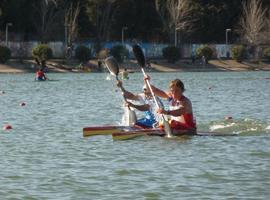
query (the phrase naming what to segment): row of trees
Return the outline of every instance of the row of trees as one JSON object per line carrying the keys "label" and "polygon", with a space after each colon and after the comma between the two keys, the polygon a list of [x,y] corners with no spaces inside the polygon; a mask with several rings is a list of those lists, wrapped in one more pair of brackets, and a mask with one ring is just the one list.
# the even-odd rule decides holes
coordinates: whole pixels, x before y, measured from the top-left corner
{"label": "row of trees", "polygon": [[213,0],[150,0],[146,1],[142,0],[42,0],[38,1],[34,0],[2,0],[0,3],[0,25],[3,30],[7,24],[13,24],[13,39],[22,40],[39,40],[42,42],[60,40],[65,40],[66,45],[70,45],[75,41],[86,40],[94,40],[96,43],[95,49],[97,52],[102,48],[101,43],[104,41],[120,40],[121,37],[125,28],[127,38],[141,40],[151,42],[162,42],[179,44],[179,39],[181,43],[207,43],[212,42],[219,43],[224,43],[224,34],[226,29],[233,30],[230,38],[234,38],[235,42],[245,44],[249,52],[253,58],[258,59],[262,53],[263,49],[258,46],[270,44],[270,0],[221,0],[217,1]]}
{"label": "row of trees", "polygon": [[239,36],[253,42],[257,40],[261,40],[264,38],[258,36],[256,32],[270,32],[265,22],[269,21],[269,12],[270,4],[269,0],[218,0],[165,0],[68,0],[1,0],[0,5],[0,28],[4,32],[6,23],[13,23],[11,31],[16,34],[12,39],[25,40],[39,40],[43,41],[54,40],[66,40],[70,42],[77,40],[94,39],[98,41],[121,40],[121,31],[123,27],[129,27],[125,32],[126,37],[152,42],[173,42],[176,34],[181,41],[186,43],[197,42],[204,43],[208,42],[225,43],[225,29],[230,28],[233,30],[231,39],[237,40]]}

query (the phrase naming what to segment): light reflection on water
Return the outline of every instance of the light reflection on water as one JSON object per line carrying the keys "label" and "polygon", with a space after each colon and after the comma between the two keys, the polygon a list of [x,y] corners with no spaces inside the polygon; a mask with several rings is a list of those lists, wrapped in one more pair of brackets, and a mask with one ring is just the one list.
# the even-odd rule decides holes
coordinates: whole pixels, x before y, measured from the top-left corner
{"label": "light reflection on water", "polygon": [[[0,127],[9,122],[14,128],[9,131],[0,130],[0,154],[1,158],[0,179],[0,195],[1,199],[150,199],[244,199],[248,198],[269,199],[270,180],[269,179],[270,167],[269,128],[270,124],[269,109],[270,89],[269,72],[216,73],[151,73],[151,81],[162,88],[166,88],[170,79],[181,78],[186,86],[186,94],[192,101],[199,129],[227,132],[239,132],[240,136],[230,137],[187,137],[176,140],[168,140],[157,137],[148,137],[125,141],[112,141],[111,136],[103,136],[88,138],[82,138],[82,127],[107,124],[120,124],[124,111],[122,107],[123,103],[120,91],[116,91],[113,78],[109,81],[106,73],[96,74],[47,74],[50,78],[60,81],[42,82],[33,82],[34,74],[0,74],[0,90],[4,90],[6,94],[0,94]],[[142,89],[142,73],[130,74],[130,80],[124,82],[125,87],[135,93]],[[225,116],[233,116],[233,121],[224,120]],[[27,103],[23,108],[19,105],[23,102]]]}

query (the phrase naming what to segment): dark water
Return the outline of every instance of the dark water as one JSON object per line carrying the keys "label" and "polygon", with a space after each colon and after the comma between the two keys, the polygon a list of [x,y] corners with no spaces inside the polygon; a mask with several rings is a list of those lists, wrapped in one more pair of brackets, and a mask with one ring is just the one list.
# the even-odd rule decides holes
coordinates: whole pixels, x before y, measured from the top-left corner
{"label": "dark water", "polygon": [[[238,133],[238,136],[224,137],[186,137],[172,140],[156,137],[144,137],[127,141],[112,141],[111,136],[102,136],[87,138],[82,138],[82,127],[107,124],[120,124],[124,112],[122,106],[122,97],[111,80],[107,80],[107,74],[48,74],[49,78],[60,81],[42,82],[33,82],[34,74],[0,74],[0,90],[5,91],[0,97],[0,124],[1,128],[6,124],[11,124],[13,129],[8,131],[0,130],[0,199],[270,199],[270,116],[270,72],[214,72],[212,73],[151,73],[152,82],[166,90],[169,79],[180,78],[184,81],[187,90],[186,95],[192,100],[199,130],[209,131],[213,130],[226,133]],[[135,92],[142,91],[142,73],[130,74],[130,80],[124,82],[127,89]],[[232,116],[233,120],[225,120],[225,116]],[[20,106],[21,102],[26,102],[26,106]]]}

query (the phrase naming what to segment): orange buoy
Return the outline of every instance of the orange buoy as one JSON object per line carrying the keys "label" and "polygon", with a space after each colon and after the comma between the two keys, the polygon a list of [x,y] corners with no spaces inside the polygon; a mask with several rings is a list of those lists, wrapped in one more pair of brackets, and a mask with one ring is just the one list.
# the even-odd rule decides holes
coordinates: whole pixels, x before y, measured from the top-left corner
{"label": "orange buoy", "polygon": [[10,124],[6,124],[5,126],[4,124],[3,130],[8,130],[12,129],[12,126]]}
{"label": "orange buoy", "polygon": [[231,120],[233,118],[231,116],[227,116],[226,115],[225,120]]}
{"label": "orange buoy", "polygon": [[20,106],[25,106],[26,104],[27,103],[24,102],[20,103]]}

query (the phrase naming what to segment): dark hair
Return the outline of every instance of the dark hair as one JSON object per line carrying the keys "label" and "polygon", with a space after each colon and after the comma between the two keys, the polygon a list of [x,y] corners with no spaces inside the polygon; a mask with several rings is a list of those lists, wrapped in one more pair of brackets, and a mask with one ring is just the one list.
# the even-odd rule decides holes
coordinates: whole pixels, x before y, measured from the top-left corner
{"label": "dark hair", "polygon": [[174,79],[176,80],[172,80],[169,85],[170,88],[174,86],[175,86],[181,89],[183,93],[185,90],[185,88],[183,82],[179,79]]}

